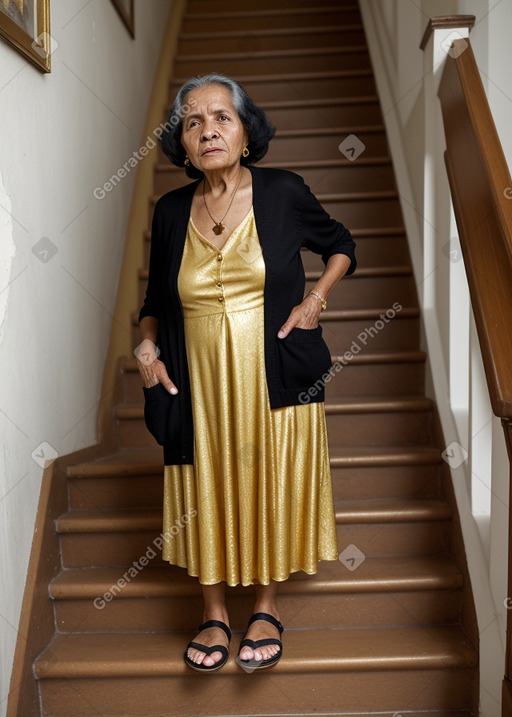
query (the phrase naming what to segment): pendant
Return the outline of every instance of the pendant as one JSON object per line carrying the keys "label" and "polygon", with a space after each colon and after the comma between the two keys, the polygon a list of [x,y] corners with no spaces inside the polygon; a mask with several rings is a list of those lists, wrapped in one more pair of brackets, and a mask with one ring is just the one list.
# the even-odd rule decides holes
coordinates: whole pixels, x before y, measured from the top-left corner
{"label": "pendant", "polygon": [[220,222],[219,222],[212,227],[213,232],[217,235],[220,235],[223,231],[225,228],[225,226]]}

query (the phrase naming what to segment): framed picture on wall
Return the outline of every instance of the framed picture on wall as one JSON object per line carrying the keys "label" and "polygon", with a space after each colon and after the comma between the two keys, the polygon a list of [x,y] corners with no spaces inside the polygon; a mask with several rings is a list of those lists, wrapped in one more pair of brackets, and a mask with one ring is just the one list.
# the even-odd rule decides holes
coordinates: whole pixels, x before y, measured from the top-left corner
{"label": "framed picture on wall", "polygon": [[56,45],[50,34],[50,0],[0,0],[0,35],[20,52],[39,69],[44,72],[51,72],[51,53]]}
{"label": "framed picture on wall", "polygon": [[135,37],[134,26],[134,0],[111,0],[127,28],[133,38]]}

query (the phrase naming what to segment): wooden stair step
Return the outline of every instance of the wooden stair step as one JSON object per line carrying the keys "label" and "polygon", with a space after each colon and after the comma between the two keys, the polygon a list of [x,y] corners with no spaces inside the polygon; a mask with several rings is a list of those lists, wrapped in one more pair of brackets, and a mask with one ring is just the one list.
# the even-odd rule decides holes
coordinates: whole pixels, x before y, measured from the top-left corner
{"label": "wooden stair step", "polygon": [[[379,395],[374,397],[366,396],[349,396],[335,402],[326,401],[325,408],[326,416],[340,416],[347,415],[354,416],[363,414],[368,415],[403,413],[423,413],[432,411],[433,403],[430,398],[423,396],[412,396],[384,397]],[[119,405],[114,412],[118,419],[123,421],[139,421],[144,419],[144,403]]]}
{"label": "wooden stair step", "polygon": [[[388,157],[368,157],[362,156],[357,164],[346,159],[340,158],[328,159],[302,160],[288,160],[280,163],[278,168],[283,169],[288,169],[294,171],[298,170],[317,169],[323,170],[342,167],[354,169],[355,167],[366,166],[391,166],[391,159]],[[156,165],[155,170],[162,173],[175,173],[183,179],[183,169],[168,162],[165,164],[160,164]],[[272,163],[263,160],[258,163],[258,167],[272,167],[277,166]],[[347,132],[347,127],[342,130]],[[361,126],[360,129],[367,129]],[[301,170],[300,175],[304,174]],[[160,196],[160,193],[154,196]]]}
{"label": "wooden stair step", "polygon": [[280,98],[278,99],[263,99],[258,105],[267,112],[280,109],[288,109],[295,112],[299,110],[310,108],[318,108],[323,109],[337,107],[350,107],[352,113],[354,105],[358,107],[367,104],[379,106],[379,97],[372,93],[367,95],[342,95],[338,94],[315,98],[293,99]]}
{"label": "wooden stair step", "polygon": [[[339,561],[324,564],[330,567],[322,576],[309,576],[304,580],[294,580],[295,573],[286,583],[286,589],[280,590],[279,604],[281,617],[288,629],[311,629],[332,627],[357,628],[456,624],[458,620],[462,577],[453,565],[441,570],[444,575],[424,574],[392,579],[393,575],[386,575],[382,590],[377,585],[378,580],[372,576],[354,585],[351,579],[346,586],[342,576],[359,574],[366,563],[375,559],[369,558],[353,572]],[[202,611],[202,596],[197,582],[182,570],[179,577],[169,567],[147,567],[132,579],[125,568],[117,568],[105,574],[103,583],[93,580],[86,590],[76,587],[70,595],[64,586],[60,598],[54,600],[55,615],[61,633],[118,631],[123,632],[166,632],[172,630],[196,630]],[[226,596],[232,630],[243,630],[253,607],[254,591],[251,587],[240,590],[236,587],[228,590]],[[146,574],[139,589],[126,590]],[[93,568],[77,571],[83,573],[103,569]],[[394,561],[401,562],[407,559],[397,557]],[[174,577],[169,583],[170,571]],[[340,614],[340,601],[344,607]],[[157,577],[160,571],[163,582]],[[441,561],[444,556],[434,556]]]}
{"label": "wooden stair step", "polygon": [[331,465],[340,468],[348,468],[359,467],[363,468],[372,467],[415,465],[436,465],[442,462],[441,452],[439,448],[427,446],[411,446],[406,448],[365,446],[349,448],[341,448],[334,446],[330,446]]}
{"label": "wooden stair step", "polygon": [[[414,629],[397,628],[362,632],[339,629],[300,631],[286,631],[286,654],[279,663],[279,673],[310,673],[395,670],[436,669],[457,669],[474,666],[476,657],[474,649],[460,627],[433,627]],[[107,634],[58,636],[36,663],[35,672],[38,679],[76,678],[109,676],[138,677],[145,675],[157,675],[177,678],[190,674],[182,658],[183,646],[189,635],[167,633],[161,634]],[[228,674],[237,674],[239,669],[232,656],[223,670]]]}
{"label": "wooden stair step", "polygon": [[[342,31],[331,29],[324,30],[318,26],[311,29],[309,34],[302,32],[286,33],[279,32],[272,35],[255,35],[251,32],[245,33],[245,37],[236,36],[233,32],[229,37],[220,37],[221,33],[214,33],[214,37],[204,38],[181,39],[178,43],[178,55],[183,58],[206,54],[210,50],[212,56],[228,53],[245,53],[247,57],[252,57],[257,61],[260,54],[264,57],[267,53],[282,50],[315,49],[321,47],[331,47],[337,44],[346,46],[348,48],[361,46],[365,40],[363,31],[357,30],[352,33],[346,34]],[[211,71],[212,63],[204,60],[204,72]],[[238,80],[237,72],[238,68],[234,67],[230,73],[233,78]],[[297,71],[297,67],[292,64],[288,69]],[[183,62],[180,67],[186,72],[187,67]],[[274,95],[266,99],[278,99]],[[306,71],[311,70],[310,66],[306,65]],[[374,83],[371,91],[376,92]],[[174,78],[178,77],[176,72]],[[348,67],[352,66],[347,62]],[[369,62],[363,65],[368,66]],[[251,74],[250,70],[247,75]]]}
{"label": "wooden stair step", "polygon": [[[463,577],[454,562],[445,555],[367,558],[354,570],[341,561],[321,561],[316,574],[311,576],[301,572],[294,573],[280,586],[279,601],[281,618],[288,629],[306,629],[339,626],[354,628],[431,625],[445,625],[457,622]],[[197,579],[190,577],[184,569],[168,566],[150,564],[132,575],[126,567],[64,570],[49,587],[60,632],[146,631],[195,630],[202,611],[202,592]],[[243,630],[254,599],[254,588],[237,586],[229,589],[226,596],[232,630]],[[340,617],[340,601],[343,601],[343,613]]]}
{"label": "wooden stair step", "polygon": [[336,515],[339,522],[346,525],[354,523],[379,523],[448,520],[451,518],[451,510],[446,502],[436,499],[412,499],[408,500],[388,499],[369,499],[362,501],[339,501],[336,505]]}
{"label": "wooden stair step", "polygon": [[[355,239],[383,239],[387,237],[397,237],[401,239],[405,239],[405,230],[402,224],[395,226],[359,227],[350,231],[352,235]],[[151,242],[151,234],[150,230],[145,230],[144,237],[145,242]],[[154,202],[154,196],[149,200]]]}
{"label": "wooden stair step", "polygon": [[[390,497],[394,498],[433,497],[439,494],[439,469],[442,463],[441,449],[427,446],[417,446],[400,448],[372,447],[366,446],[346,448],[330,446],[330,460],[335,498],[344,499]],[[69,509],[155,508],[162,506],[163,480],[163,457],[160,447],[148,451],[154,454],[153,462],[141,459],[142,449],[122,449],[118,455],[105,458],[98,462],[79,464],[68,469]]]}
{"label": "wooden stair step", "polygon": [[72,510],[59,516],[56,522],[57,531],[61,534],[66,533],[126,532],[160,530],[162,525],[162,512],[160,507],[153,509],[133,509],[129,510],[103,509]]}
{"label": "wooden stair step", "polygon": [[[349,70],[291,73],[274,75],[270,74],[242,76],[235,74],[234,79],[241,83],[252,99],[258,104],[264,97],[267,101],[321,98],[329,95],[338,96],[366,97],[375,93],[375,82],[372,72],[364,68],[356,70]],[[170,85],[168,102],[169,106],[179,88],[187,78],[181,80],[173,80]]]}
{"label": "wooden stair step", "polygon": [[[394,187],[394,177],[393,170],[389,157],[365,157],[365,153],[359,157],[356,163],[342,158],[341,152],[337,151],[340,158],[281,162],[277,163],[267,161],[258,163],[259,167],[276,167],[289,170],[301,175],[306,183],[315,194],[329,194],[335,192],[345,194],[351,192],[361,193],[388,190]],[[160,195],[182,186],[185,180],[184,168],[175,167],[168,160],[166,164],[160,163],[155,167],[154,178],[156,193]]]}
{"label": "wooden stair step", "polygon": [[[440,521],[449,519],[452,515],[449,507],[444,501],[435,499],[411,499],[407,500],[391,499],[369,500],[362,501],[338,501],[335,506],[336,520],[341,524],[347,525],[357,523],[374,523]],[[162,512],[160,507],[156,509],[142,509],[120,510],[113,509],[95,510],[72,510],[60,515],[56,522],[57,531],[61,534],[70,533],[110,533],[160,530],[162,526]]]}
{"label": "wooden stair step", "polygon": [[428,412],[432,410],[433,403],[430,398],[423,396],[403,396],[396,398],[390,398],[378,396],[375,397],[365,396],[363,397],[347,397],[342,401],[334,403],[326,402],[325,409],[327,415],[354,414],[405,412]]}
{"label": "wooden stair step", "polygon": [[335,67],[342,69],[364,69],[370,67],[370,61],[367,49],[364,45],[343,47],[335,45],[331,47],[319,47],[283,49],[277,49],[250,54],[246,51],[219,52],[215,54],[206,54],[202,53],[181,55],[174,58],[174,71],[177,76],[183,77],[206,72],[213,66],[222,74],[259,75],[275,72],[286,74],[293,72],[320,71],[327,71]]}
{"label": "wooden stair step", "polygon": [[249,26],[252,38],[252,32],[270,29],[314,28],[318,26],[348,24],[353,25],[362,23],[358,6],[354,5],[339,9],[332,6],[313,8],[303,8],[280,10],[270,10],[230,12],[220,15],[214,12],[184,15],[182,29],[184,34],[224,32],[242,31],[248,34],[246,30]]}
{"label": "wooden stair step", "polygon": [[[320,563],[318,574],[311,576],[301,573],[295,573],[280,586],[279,596],[300,593],[312,594],[329,593],[366,593],[396,591],[404,592],[418,590],[454,590],[462,587],[462,575],[449,556],[424,556],[404,558],[368,558],[354,571],[339,569],[333,577],[330,563]],[[168,566],[148,566],[122,588],[118,595],[121,599],[163,596],[201,595],[201,587],[197,580],[187,575],[185,571]],[[92,568],[83,570],[72,569],[64,571],[50,584],[50,596],[56,600],[89,600],[105,593],[124,573],[123,568]],[[230,594],[243,595],[247,588],[235,587],[230,590]]]}
{"label": "wooden stair step", "polygon": [[[341,321],[343,322],[352,321],[370,321],[380,319],[381,315],[386,313],[389,307],[380,307],[382,308],[364,309],[336,310],[336,311],[328,309],[322,313],[322,323]],[[397,313],[390,325],[398,319],[403,320],[403,319],[418,318],[420,314],[418,306],[403,306]],[[138,327],[138,312],[132,312],[132,324]],[[395,348],[399,351],[399,346]]]}
{"label": "wooden stair step", "polygon": [[[418,350],[420,343],[419,308],[415,301],[415,305],[403,306],[386,326],[386,330],[369,335],[369,331],[391,307],[387,306],[371,309],[343,309],[332,310],[328,308],[322,315],[322,323],[325,338],[332,354],[342,355],[349,350],[355,340],[359,343],[362,352],[380,350]],[[132,339],[134,348],[140,343],[140,332],[138,324],[138,312],[133,312],[132,317],[133,334]]]}
{"label": "wooden stair step", "polygon": [[[440,448],[416,446],[404,448],[361,446],[356,448],[342,448],[332,447],[330,451],[332,465],[339,467],[372,466],[438,464],[442,461]],[[126,476],[131,475],[162,474],[163,470],[162,449],[158,448],[144,450],[129,448],[120,450],[115,454],[104,457],[93,462],[80,463],[67,468],[66,473],[68,477]],[[371,353],[367,356],[371,361]]]}
{"label": "wooden stair step", "polygon": [[[200,53],[194,54],[178,55],[174,58],[176,75],[184,78],[186,73],[178,74],[182,65],[192,62],[206,62],[213,64],[224,61],[229,63],[233,62],[238,64],[242,59],[253,62],[259,60],[277,60],[284,58],[295,60],[305,57],[309,59],[316,56],[320,57],[333,54],[338,60],[345,55],[364,55],[368,58],[368,48],[364,45],[351,45],[344,47],[335,44],[330,46],[283,49],[268,50],[260,52],[256,55],[252,54],[248,57],[247,51],[220,52]],[[255,71],[250,67],[249,67],[251,75]]]}
{"label": "wooden stair step", "polygon": [[[298,8],[304,8],[309,9],[315,6],[310,0],[287,0],[284,2],[276,2],[276,0],[245,0],[243,7],[243,12],[269,10],[292,11]],[[189,0],[187,6],[187,14],[192,15],[210,13],[212,10],[211,0]],[[215,12],[236,12],[240,11],[240,4],[239,0],[216,0],[215,7]],[[354,0],[321,0],[321,6],[325,7],[329,6],[337,8],[350,7],[354,7]]]}
{"label": "wooden stair step", "polygon": [[[304,128],[345,126],[351,124],[367,125],[382,123],[382,115],[379,102],[373,93],[352,95],[347,92],[344,96],[334,95],[330,97],[317,97],[313,100],[306,97],[282,99],[278,98],[266,101],[262,99],[259,104],[268,115],[275,126],[279,129],[297,129]],[[283,157],[282,161],[288,160],[295,155],[291,154],[287,157]],[[165,113],[169,110],[166,106]]]}
{"label": "wooden stair step", "polygon": [[250,52],[267,51],[277,49],[288,49],[331,45],[335,44],[348,45],[362,45],[365,41],[364,32],[360,22],[353,24],[331,25],[318,25],[311,27],[291,27],[287,28],[273,27],[263,29],[227,30],[220,32],[199,32],[179,33],[176,52],[180,55],[203,53],[210,51],[214,54],[221,52],[240,51]]}
{"label": "wooden stair step", "polygon": [[[305,160],[312,161],[316,158],[323,160],[343,157],[339,149],[339,144],[351,135],[356,135],[365,148],[361,155],[362,159],[365,153],[368,157],[388,159],[389,155],[385,133],[376,126],[362,125],[357,128],[335,126],[319,128],[314,132],[304,128],[296,132],[291,130],[279,131],[269,145],[266,161],[280,167],[281,162],[293,156],[300,156]],[[157,151],[160,163],[167,161],[159,144]],[[153,203],[157,197],[149,200]],[[183,181],[187,181],[185,175]]]}
{"label": "wooden stair step", "polygon": [[83,717],[100,714],[119,715],[147,714],[147,705],[151,703],[152,715],[214,714],[303,714],[309,712],[339,713],[339,706],[352,711],[396,710],[401,705],[413,709],[463,709],[468,707],[477,659],[476,651],[458,626],[411,628],[287,630],[284,637],[284,656],[272,673],[272,680],[257,674],[248,675],[235,664],[238,639],[233,640],[230,659],[215,679],[215,690],[185,666],[182,655],[191,633],[107,634],[58,635],[36,662],[35,671],[48,712],[55,716],[79,713]]}
{"label": "wooden stair step", "polygon": [[[78,477],[145,475],[161,474],[163,469],[162,452],[160,448],[154,449],[122,449],[113,454],[105,456],[93,462],[87,462],[69,466],[66,470],[66,474],[69,478]],[[134,367],[136,371],[136,359],[133,359]]]}
{"label": "wooden stair step", "polygon": [[[425,363],[426,359],[426,353],[420,350],[410,351],[377,351],[354,355],[350,362],[350,365],[365,365],[369,364],[373,365],[382,364]],[[122,368],[123,372],[130,373],[139,374],[136,358],[127,358],[123,361]],[[68,475],[74,475],[79,466],[74,466],[68,469]],[[337,355],[332,355],[332,361],[341,360],[344,357]]]}

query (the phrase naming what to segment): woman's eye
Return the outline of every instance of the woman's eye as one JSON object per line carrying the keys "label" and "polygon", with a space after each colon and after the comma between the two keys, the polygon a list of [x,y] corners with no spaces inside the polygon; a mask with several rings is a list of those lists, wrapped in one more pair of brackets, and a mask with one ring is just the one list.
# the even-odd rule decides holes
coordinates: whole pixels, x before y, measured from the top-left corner
{"label": "woman's eye", "polygon": [[221,115],[220,114],[219,119],[223,121],[227,121],[229,118],[225,115]]}

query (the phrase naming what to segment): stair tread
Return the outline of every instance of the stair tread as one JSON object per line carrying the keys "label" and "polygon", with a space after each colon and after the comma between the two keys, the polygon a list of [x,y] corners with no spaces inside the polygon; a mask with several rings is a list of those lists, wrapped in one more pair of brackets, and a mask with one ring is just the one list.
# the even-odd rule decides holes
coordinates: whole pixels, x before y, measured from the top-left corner
{"label": "stair tread", "polygon": [[[317,198],[321,203],[341,201],[355,201],[379,199],[398,199],[398,192],[395,190],[369,190],[371,191],[357,192],[345,192],[317,194]],[[153,195],[150,200],[154,205],[163,196],[166,194],[161,194]],[[303,134],[305,131],[301,130],[299,134]]]}
{"label": "stair tread", "polygon": [[[448,519],[451,515],[451,510],[445,501],[434,498],[378,498],[354,501],[350,500],[335,500],[336,521],[340,523],[360,523],[403,522]],[[58,533],[135,531],[154,530],[162,530],[162,508],[96,509],[72,509],[60,515],[56,521]]]}
{"label": "stair tread", "polygon": [[[359,167],[363,166],[384,165],[391,165],[391,160],[389,157],[375,156],[373,157],[360,157],[355,165],[353,161],[346,159],[341,159],[303,160],[292,160],[280,162],[259,162],[258,167],[265,167],[287,169],[294,169],[303,168],[307,169],[316,168]],[[183,174],[183,168],[176,166],[170,163],[156,163],[155,168],[156,172],[169,173],[178,173]],[[366,125],[360,125],[361,130]]]}
{"label": "stair tread", "polygon": [[409,446],[405,448],[370,446],[365,446],[350,448],[330,445],[329,450],[331,462],[331,467],[346,467],[382,465],[440,464],[442,460],[440,448],[425,446]]}
{"label": "stair tread", "polygon": [[[386,266],[377,266],[359,267],[356,273],[345,278],[350,279],[384,277],[388,277],[405,276],[412,275],[412,269],[411,265],[390,265]],[[305,271],[306,281],[315,281],[319,279],[321,275],[322,271]],[[138,278],[143,281],[147,281],[149,276],[149,269],[141,267],[138,271]]]}
{"label": "stair tread", "polygon": [[[306,71],[294,72],[282,72],[278,74],[265,74],[243,75],[233,74],[232,78],[245,87],[249,93],[253,90],[251,84],[291,83],[322,81],[334,81],[342,79],[354,80],[364,78],[374,78],[371,69],[362,68],[364,69],[346,70],[318,71],[310,72]],[[173,79],[170,84],[172,91],[172,95],[178,89],[187,81],[187,77]],[[291,132],[294,130],[287,130]]]}
{"label": "stair tread", "polygon": [[[163,473],[163,460],[161,448],[142,449],[124,448],[114,454],[102,457],[92,462],[84,462],[67,468],[67,476],[71,478],[80,477],[116,476],[138,476],[147,474],[154,475]],[[356,465],[379,465],[438,464],[442,461],[440,448],[424,446],[396,447],[386,447],[364,446],[351,448],[330,446],[331,466],[342,467],[348,467]]]}
{"label": "stair tread", "polygon": [[162,448],[128,448],[120,449],[115,453],[100,457],[94,461],[81,463],[68,467],[66,473],[69,478],[85,476],[116,475],[144,475],[146,472],[152,474],[163,471],[163,465]]}
{"label": "stair tread", "polygon": [[[391,363],[424,363],[426,359],[426,352],[419,350],[405,350],[401,351],[375,350],[376,351],[354,355],[349,363],[354,364],[368,364]],[[127,373],[138,373],[137,359],[133,357],[124,359],[123,366],[123,371]],[[332,354],[332,361],[342,358],[342,355]]]}
{"label": "stair tread", "polygon": [[[248,20],[254,17],[280,17],[292,15],[333,13],[333,11],[340,12],[353,12],[358,10],[359,6],[356,3],[352,5],[338,6],[301,7],[285,8],[281,8],[270,10],[254,10],[222,11],[224,21],[234,18],[247,18]],[[214,19],[218,17],[218,12],[207,12],[193,13],[187,12],[183,19],[187,21],[191,20]]]}
{"label": "stair tread", "polygon": [[347,95],[343,97],[334,97],[314,99],[301,99],[265,100],[259,101],[259,106],[266,111],[270,109],[278,109],[310,107],[318,107],[342,105],[375,104],[379,104],[378,95]]}
{"label": "stair tread", "polygon": [[[286,49],[259,50],[257,54],[258,58],[278,58],[299,56],[299,57],[319,55],[357,53],[366,53],[368,48],[364,45],[353,45],[341,46],[334,45],[323,47],[314,47]],[[202,53],[180,54],[176,55],[175,62],[205,61],[213,63],[222,60],[228,60],[247,59],[247,52],[239,51],[241,52],[214,52],[206,54]]]}
{"label": "stair tread", "polygon": [[[382,227],[351,229],[351,233],[354,238],[362,239],[367,238],[398,237],[403,237],[405,240],[405,229],[403,226],[391,227],[386,227]],[[151,233],[148,229],[144,231],[144,241],[151,242]]]}
{"label": "stair tread", "polygon": [[[463,578],[455,563],[446,555],[412,557],[368,558],[353,572],[339,562],[321,561],[316,574],[311,576],[301,572],[295,573],[280,586],[280,594],[299,593],[345,593],[459,589],[462,585]],[[189,576],[185,570],[171,566],[156,566],[148,565],[124,586],[117,596],[121,598],[192,595],[201,594],[201,588],[197,580]],[[50,596],[55,599],[92,599],[103,594],[126,573],[126,568],[109,568],[65,569],[50,585]],[[234,593],[243,592],[245,588],[233,588]]]}
{"label": "stair tread", "polygon": [[[395,397],[381,396],[346,396],[341,400],[331,401],[327,400],[325,404],[326,415],[353,413],[417,411],[418,412],[431,411],[433,406],[432,399],[421,395],[417,396],[411,396],[403,395]],[[115,413],[119,419],[136,420],[144,418],[144,402],[138,403],[125,403],[118,406]]]}
{"label": "stair tread", "polygon": [[[275,28],[255,29],[250,31],[250,37],[271,37],[310,34],[313,32],[316,34],[324,34],[336,32],[351,32],[363,30],[362,24],[358,23],[351,24],[335,25],[324,25],[304,27]],[[221,32],[181,32],[178,37],[179,41],[188,40],[198,40],[238,38],[247,39],[248,35],[247,30],[228,30]]]}
{"label": "stair tread", "polygon": [[[392,670],[461,669],[477,666],[477,654],[463,630],[457,626],[415,628],[331,629],[287,630],[284,637],[284,656],[272,673],[295,673]],[[183,660],[183,649],[190,635],[186,633],[106,633],[57,635],[51,644],[35,663],[35,674],[38,679],[52,678],[137,677],[154,676],[179,677],[190,674]],[[239,674],[240,668],[235,664],[236,640],[231,651],[231,656],[223,670],[226,674]]]}

